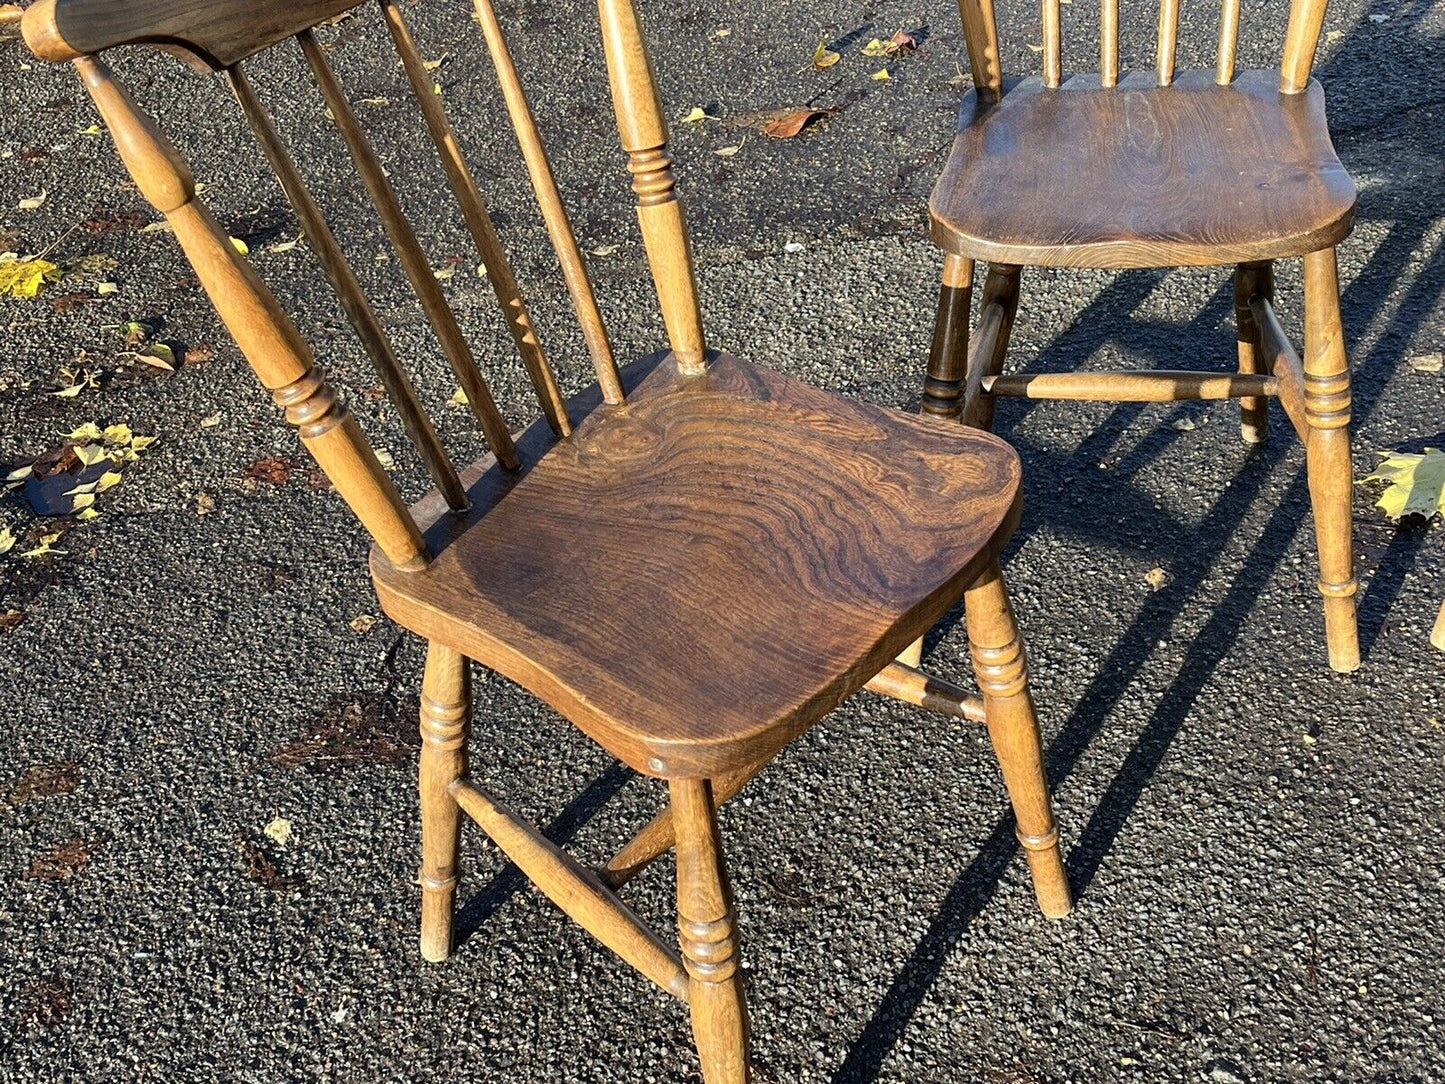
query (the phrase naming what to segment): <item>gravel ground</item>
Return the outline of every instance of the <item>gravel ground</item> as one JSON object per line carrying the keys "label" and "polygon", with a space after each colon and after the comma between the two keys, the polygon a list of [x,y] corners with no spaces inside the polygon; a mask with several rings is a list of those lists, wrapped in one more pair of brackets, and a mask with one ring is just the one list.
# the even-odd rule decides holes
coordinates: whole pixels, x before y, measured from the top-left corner
{"label": "gravel ground", "polygon": [[[1440,531],[1388,523],[1363,489],[1357,502],[1365,666],[1350,677],[1326,669],[1302,453],[1280,412],[1267,445],[1244,448],[1230,406],[1041,405],[1002,404],[998,429],[1022,450],[1030,501],[1007,568],[1031,655],[1078,912],[1056,924],[1037,915],[995,767],[981,735],[864,694],[819,725],[723,813],[742,917],[760,1081],[1441,1081],[1445,866],[1441,863],[1445,666],[1425,640],[1445,587]],[[35,301],[0,301],[0,463],[28,462],[87,420],[161,436],[43,560],[18,556],[59,525],[34,517],[20,490],[2,498],[0,520],[24,540],[0,564],[0,658],[0,1080],[696,1081],[685,1014],[561,919],[476,833],[467,839],[462,945],[446,965],[424,965],[416,950],[414,728],[420,646],[376,614],[360,535],[337,498],[310,484],[308,464],[229,343],[174,247],[125,178],[72,73],[32,63],[14,36],[0,41],[0,236],[21,253],[48,247],[72,275]],[[813,382],[885,404],[916,406],[939,259],[928,243],[923,203],[949,141],[962,46],[952,5],[698,4],[650,7],[666,100],[679,117],[696,104],[719,119],[676,128],[713,341]],[[1330,9],[1320,60],[1340,154],[1360,184],[1359,226],[1341,251],[1345,322],[1357,371],[1355,467],[1363,476],[1379,448],[1441,444],[1445,378],[1405,364],[1442,348],[1441,6],[1349,0]],[[115,66],[193,160],[212,206],[291,309],[413,497],[422,475],[305,249],[273,250],[298,230],[222,86],[166,58],[132,53]],[[660,341],[609,119],[593,12],[564,1],[502,5],[586,245],[620,354],[637,355]],[[1013,360],[1028,370],[1231,362],[1227,276],[1193,272],[1027,274]],[[601,860],[655,811],[662,797],[506,680],[479,676],[474,769],[587,862]],[[323,32],[437,265],[459,268],[446,287],[513,422],[533,412],[466,238],[431,159],[374,9]],[[497,215],[566,386],[581,387],[587,366],[465,3],[415,6],[413,23]],[[446,369],[294,52],[283,46],[251,67],[455,448],[476,452]],[[1277,59],[1283,6],[1246,0],[1241,65],[1265,67]],[[749,126],[751,114],[806,103],[842,110],[792,142],[767,141]],[[172,376],[125,358],[126,322],[143,321],[185,361]],[[1003,3],[1007,69],[1035,69],[1036,13]],[[922,47],[878,82],[862,44],[919,25]],[[1211,64],[1215,13],[1186,4],[1180,64]],[[955,620],[929,641],[930,667],[965,681],[967,643]],[[670,927],[668,863],[628,889],[641,914]],[[1087,67],[1096,23],[1088,4],[1064,8],[1070,65]],[[1125,65],[1150,62],[1152,13],[1142,4],[1125,13]],[[1283,266],[1279,306],[1298,337],[1298,266]],[[100,373],[99,386],[62,399],[63,366]],[[845,54],[827,73],[808,67],[820,36]],[[292,825],[284,845],[264,832],[280,817]]]}

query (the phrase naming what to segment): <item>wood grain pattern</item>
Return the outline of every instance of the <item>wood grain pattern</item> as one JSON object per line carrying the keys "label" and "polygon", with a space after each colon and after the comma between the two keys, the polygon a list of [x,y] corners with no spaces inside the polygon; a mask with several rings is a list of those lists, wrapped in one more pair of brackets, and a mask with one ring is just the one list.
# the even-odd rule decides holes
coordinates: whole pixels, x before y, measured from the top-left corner
{"label": "wood grain pattern", "polygon": [[1077,77],[1055,92],[1034,78],[1014,84],[996,105],[983,107],[972,93],[965,99],[953,152],[931,199],[934,239],[946,252],[981,260],[1043,266],[1136,267],[1244,263],[1298,255],[1335,244],[1350,232],[1355,190],[1333,150],[1318,83],[1299,95],[1280,96],[1273,73],[1246,70],[1227,86],[1216,85],[1210,72],[1184,72],[1168,87],[1156,87],[1146,76],[1130,75],[1115,89],[1101,89],[1096,79]]}
{"label": "wood grain pattern", "polygon": [[999,41],[993,0],[959,0],[960,13],[975,91],[985,100],[995,100],[1002,92],[1002,72]]}
{"label": "wood grain pattern", "polygon": [[1277,397],[1301,439],[1308,439],[1308,423],[1305,416],[1303,367],[1299,357],[1278,320],[1269,298],[1260,292],[1250,297],[1250,309],[1259,343],[1259,360],[1263,368],[1275,378]]}
{"label": "wood grain pattern", "polygon": [[983,388],[992,395],[1015,396],[1032,399],[1128,402],[1171,402],[1269,396],[1276,392],[1273,378],[1264,374],[1227,374],[1172,370],[1136,370],[1100,372],[1019,373],[985,378]]}
{"label": "wood grain pattern", "polygon": [[663,355],[629,368],[626,412],[574,403],[573,417],[583,417],[571,439],[554,447],[534,428],[518,444],[529,469],[515,480],[483,463],[464,474],[474,509],[464,517],[444,516],[439,500],[417,506],[436,554],[431,573],[405,577],[374,556],[373,571],[385,610],[409,629],[451,644],[546,699],[622,760],[646,775],[714,775],[760,762],[866,682],[958,600],[981,551],[1016,521],[1019,464],[1011,448],[985,434],[840,398],[716,352],[704,378],[682,378]]}
{"label": "wood grain pattern", "polygon": [[219,71],[298,33],[357,6],[362,0],[223,0],[124,0],[39,0],[27,10],[22,26],[27,44],[38,57],[53,62],[67,61],[122,45],[153,44],[183,49]]}
{"label": "wood grain pattern", "polygon": [[968,349],[975,261],[949,254],[945,259],[944,277],[940,289],[934,332],[921,404],[924,413],[942,417],[957,417],[962,411]]}

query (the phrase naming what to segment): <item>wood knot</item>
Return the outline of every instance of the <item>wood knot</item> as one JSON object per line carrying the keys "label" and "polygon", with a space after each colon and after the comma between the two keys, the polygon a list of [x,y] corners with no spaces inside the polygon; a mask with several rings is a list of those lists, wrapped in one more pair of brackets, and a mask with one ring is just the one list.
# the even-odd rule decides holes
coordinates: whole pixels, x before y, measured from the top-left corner
{"label": "wood knot", "polygon": [[1002,698],[1014,696],[1024,692],[1027,684],[1027,668],[1020,638],[1016,636],[1005,644],[997,647],[982,647],[970,645],[977,679],[980,689],[987,697]]}
{"label": "wood knot", "polygon": [[327,382],[321,370],[313,367],[295,381],[273,391],[273,401],[284,410],[287,421],[298,428],[299,435],[304,439],[320,437],[345,421],[346,409]]}
{"label": "wood knot", "polygon": [[628,168],[632,175],[632,185],[640,206],[649,206],[666,203],[675,199],[676,180],[672,170],[672,159],[667,155],[665,146],[649,150],[632,152],[629,159]]}
{"label": "wood knot", "polygon": [[738,944],[735,930],[736,922],[735,912],[731,909],[720,918],[708,921],[681,918],[679,923],[685,966],[690,976],[698,981],[712,983],[724,982],[733,977],[738,967]]}

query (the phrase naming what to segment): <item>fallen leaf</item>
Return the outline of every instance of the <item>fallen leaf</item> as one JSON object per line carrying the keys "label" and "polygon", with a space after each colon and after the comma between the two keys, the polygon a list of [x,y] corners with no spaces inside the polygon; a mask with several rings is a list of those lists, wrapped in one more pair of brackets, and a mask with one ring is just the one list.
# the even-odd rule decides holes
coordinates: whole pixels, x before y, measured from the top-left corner
{"label": "fallen leaf", "polygon": [[814,108],[801,108],[770,121],[762,129],[763,134],[773,139],[786,139],[796,137],[817,119],[828,115],[827,111]]}
{"label": "fallen leaf", "polygon": [[89,521],[99,517],[99,511],[93,507],[89,507],[84,509],[77,514],[76,518],[80,521]]}
{"label": "fallen leaf", "polygon": [[[919,45],[917,39],[913,34],[903,31],[898,31],[892,37],[889,42],[894,48],[896,54],[902,55],[915,51]],[[1067,4],[1071,0],[1062,0]]]}
{"label": "fallen leaf", "polygon": [[196,503],[196,514],[199,516],[207,515],[215,511],[216,507],[216,499],[210,494],[204,491],[197,494]]}
{"label": "fallen leaf", "polygon": [[885,42],[875,37],[865,45],[862,50],[863,55],[871,57],[889,57],[896,51],[896,47],[890,42]]}
{"label": "fallen leaf", "polygon": [[712,119],[718,119],[706,113],[704,109],[700,107],[694,107],[689,113],[682,118],[683,123],[699,123],[705,120]]}
{"label": "fallen leaf", "polygon": [[59,266],[45,259],[18,259],[11,253],[0,255],[0,296],[8,295],[17,298],[33,298],[48,284],[59,281],[63,274]]}
{"label": "fallen leaf", "polygon": [[106,444],[114,446],[131,444],[137,439],[128,425],[121,423],[117,423],[105,427],[101,434],[101,438]]}
{"label": "fallen leaf", "polygon": [[20,1030],[48,1029],[56,1026],[70,1014],[73,1006],[72,986],[69,980],[54,976],[48,976],[23,984],[15,995],[15,1019]]}
{"label": "fallen leaf", "polygon": [[591,250],[592,255],[602,258],[610,257],[620,250],[620,245],[616,244],[610,244],[597,247]]}
{"label": "fallen leaf", "polygon": [[23,874],[21,879],[52,882],[70,879],[87,865],[91,857],[90,846],[84,838],[76,837],[70,841],[37,856]]}
{"label": "fallen leaf", "polygon": [[72,512],[79,512],[90,509],[93,505],[95,501],[95,497],[94,493],[80,493],[73,496]]}
{"label": "fallen leaf", "polygon": [[1396,520],[1412,514],[1427,517],[1445,513],[1445,453],[1427,446],[1422,454],[1393,452],[1379,452],[1384,458],[1373,473],[1362,480],[1385,482],[1389,485],[1376,503],[1389,519]]}
{"label": "fallen leaf", "polygon": [[730,158],[736,155],[742,150],[746,143],[746,136],[742,141],[735,145],[725,146],[717,149],[713,152],[719,157]]}
{"label": "fallen leaf", "polygon": [[826,40],[821,40],[818,44],[812,61],[814,69],[825,70],[837,64],[841,58],[841,53],[827,49]]}
{"label": "fallen leaf", "polygon": [[1171,424],[1174,429],[1181,432],[1192,431],[1196,428],[1196,423],[1192,418],[1186,417],[1182,417],[1174,420]]}
{"label": "fallen leaf", "polygon": [[367,613],[362,613],[355,618],[349,623],[349,627],[354,631],[361,633],[366,633],[371,631],[378,623],[378,618],[374,615]]}
{"label": "fallen leaf", "polygon": [[242,240],[232,236],[230,239],[232,245],[238,253],[244,256],[248,256],[250,252],[249,246]]}
{"label": "fallen leaf", "polygon": [[0,556],[10,551],[16,543],[16,539],[12,531],[9,527],[0,527]]}
{"label": "fallen leaf", "polygon": [[17,205],[20,210],[34,210],[38,209],[46,203],[48,199],[48,191],[43,188],[39,195],[34,197],[22,198]]}
{"label": "fallen leaf", "polygon": [[186,349],[183,360],[187,364],[201,364],[212,360],[215,356],[215,348],[207,343],[198,343]]}
{"label": "fallen leaf", "polygon": [[386,698],[379,696],[364,702],[342,700],[327,707],[302,736],[281,745],[267,759],[270,764],[285,768],[302,768],[316,772],[362,764],[378,764],[401,768],[412,765],[418,739],[414,725],[399,718],[392,724]]}
{"label": "fallen leaf", "polygon": [[218,412],[202,419],[199,424],[200,428],[205,429],[218,427],[221,423],[222,419],[222,414]]}
{"label": "fallen leaf", "polygon": [[244,471],[244,477],[254,481],[277,485],[283,484],[290,478],[292,467],[291,461],[283,457],[265,457],[254,462]]}
{"label": "fallen leaf", "polygon": [[870,77],[875,81],[882,81],[889,80],[891,77],[888,69],[884,68],[875,73]]}
{"label": "fallen leaf", "polygon": [[1337,30],[1331,30],[1326,33],[1325,37],[1326,43],[1333,43],[1344,38],[1345,35],[1343,31]]}
{"label": "fallen leaf", "polygon": [[1154,592],[1161,589],[1173,580],[1173,576],[1161,567],[1156,567],[1147,572],[1144,578],[1146,583]]}
{"label": "fallen leaf", "polygon": [[454,268],[446,268],[433,271],[435,279],[442,281],[447,281],[454,277],[456,272]]}
{"label": "fallen leaf", "polygon": [[80,783],[80,774],[78,766],[70,762],[62,762],[57,764],[35,765],[26,771],[10,790],[8,801],[12,804],[18,804],[34,799],[73,793]]}
{"label": "fallen leaf", "polygon": [[1445,366],[1445,355],[1439,353],[1415,356],[1407,358],[1407,364],[1416,371],[1428,373],[1439,373]]}
{"label": "fallen leaf", "polygon": [[239,833],[233,839],[247,862],[247,874],[253,881],[271,890],[288,892],[298,890],[305,881],[299,874],[283,874],[277,865],[258,844]]}
{"label": "fallen leaf", "polygon": [[290,820],[283,817],[276,817],[264,827],[264,834],[279,846],[284,847],[289,843],[292,837],[293,824]]}
{"label": "fallen leaf", "polygon": [[464,390],[459,387],[448,400],[448,405],[459,406],[465,406],[469,405],[469,400]]}
{"label": "fallen leaf", "polygon": [[116,471],[106,471],[95,483],[97,493],[107,491],[117,485],[122,481],[123,475]]}
{"label": "fallen leaf", "polygon": [[97,293],[101,296],[113,295],[119,292],[119,286],[115,282],[107,281],[102,281],[97,284]]}
{"label": "fallen leaf", "polygon": [[296,238],[283,242],[278,242],[267,247],[267,253],[280,254],[295,250],[304,238],[304,234],[299,234]]}
{"label": "fallen leaf", "polygon": [[20,625],[23,620],[25,615],[23,611],[15,609],[8,609],[0,613],[0,632],[11,632]]}

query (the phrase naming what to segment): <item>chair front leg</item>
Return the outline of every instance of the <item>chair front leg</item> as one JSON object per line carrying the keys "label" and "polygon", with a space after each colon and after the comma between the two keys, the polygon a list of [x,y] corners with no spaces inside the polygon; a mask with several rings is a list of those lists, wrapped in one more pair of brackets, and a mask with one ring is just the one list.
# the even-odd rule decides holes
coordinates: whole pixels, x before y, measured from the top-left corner
{"label": "chair front leg", "polygon": [[1022,641],[996,558],[965,593],[966,621],[975,671],[984,699],[986,722],[1015,812],[1018,836],[1027,856],[1039,905],[1047,917],[1062,918],[1072,911],[1072,898],[1062,860],[1043,761],[1041,736],[1030,690]]}
{"label": "chair front leg", "polygon": [[447,787],[466,773],[466,748],[472,713],[470,662],[459,653],[435,641],[429,645],[423,684],[420,711],[422,743],[419,777],[423,858],[419,876],[422,891],[421,950],[425,959],[439,963],[448,957],[452,948],[455,893],[458,880],[461,811]]}
{"label": "chair front leg", "polygon": [[1340,672],[1350,672],[1360,665],[1356,607],[1357,582],[1353,570],[1352,525],[1353,484],[1349,429],[1351,418],[1351,380],[1340,312],[1335,250],[1329,249],[1304,256],[1305,349],[1304,368],[1307,467],[1320,562],[1319,589],[1323,597],[1327,646],[1330,666]]}
{"label": "chair front leg", "polygon": [[749,1079],[749,1029],[741,971],[734,904],[725,866],[711,783],[706,780],[671,780],[670,795],[675,828],[679,924],[684,961],[690,980],[690,1009],[695,1040],[706,1084],[745,1084]]}
{"label": "chair front leg", "polygon": [[[1250,305],[1251,298],[1257,295],[1273,301],[1272,263],[1239,264],[1235,273],[1235,309],[1238,357],[1238,371],[1243,375],[1268,373],[1268,362],[1261,349],[1258,329]],[[1263,443],[1268,436],[1268,399],[1264,397],[1246,397],[1241,399],[1241,437],[1245,443]]]}

